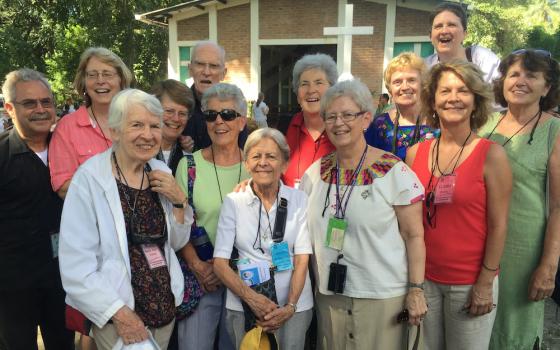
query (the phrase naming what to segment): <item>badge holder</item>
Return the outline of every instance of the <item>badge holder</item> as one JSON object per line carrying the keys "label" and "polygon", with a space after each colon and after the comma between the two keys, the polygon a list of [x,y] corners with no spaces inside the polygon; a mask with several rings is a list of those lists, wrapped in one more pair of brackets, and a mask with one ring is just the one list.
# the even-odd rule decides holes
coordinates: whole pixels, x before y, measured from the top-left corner
{"label": "badge holder", "polygon": [[453,202],[453,196],[455,187],[456,179],[457,174],[450,174],[448,175],[443,175],[440,177],[435,189],[435,197],[434,204],[449,204]]}

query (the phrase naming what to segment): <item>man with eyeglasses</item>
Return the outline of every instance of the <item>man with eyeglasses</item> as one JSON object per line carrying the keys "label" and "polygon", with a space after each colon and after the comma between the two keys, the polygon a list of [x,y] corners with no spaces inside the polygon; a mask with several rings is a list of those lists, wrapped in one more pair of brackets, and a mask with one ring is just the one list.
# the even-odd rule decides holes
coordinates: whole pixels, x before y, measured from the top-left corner
{"label": "man with eyeglasses", "polygon": [[49,83],[41,73],[25,68],[7,74],[2,90],[6,101],[5,108],[14,123],[13,129],[0,135],[0,225],[1,229],[0,240],[0,349],[37,349],[37,326],[41,328],[42,337],[46,349],[74,349],[73,333],[65,329],[64,304],[65,294],[62,287],[58,267],[58,233],[63,202],[52,189],[47,160],[50,131],[56,117],[53,97]]}
{"label": "man with eyeglasses", "polygon": [[[210,146],[212,143],[208,134],[204,117],[202,113],[200,101],[203,93],[209,88],[224,80],[227,70],[225,66],[225,49],[212,41],[200,41],[191,49],[191,61],[189,65],[189,73],[194,81],[191,88],[195,99],[195,105],[188,123],[182,134],[191,138],[181,138],[181,144],[184,150],[193,152]],[[245,126],[238,139],[239,146],[243,148],[248,135],[247,127]]]}

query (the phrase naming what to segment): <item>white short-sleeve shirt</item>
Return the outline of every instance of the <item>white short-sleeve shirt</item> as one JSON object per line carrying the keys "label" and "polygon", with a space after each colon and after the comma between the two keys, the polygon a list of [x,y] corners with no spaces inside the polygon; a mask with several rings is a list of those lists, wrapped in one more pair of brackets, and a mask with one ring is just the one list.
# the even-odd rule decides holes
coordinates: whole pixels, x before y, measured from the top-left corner
{"label": "white short-sleeve shirt", "polygon": [[[277,210],[277,203],[273,205],[267,216],[265,208],[261,207],[259,199],[248,184],[244,192],[231,193],[227,195],[222,206],[219,219],[214,253],[214,257],[230,259],[234,244],[238,250],[240,259],[247,258],[253,262],[265,261],[271,264],[272,260],[266,236],[271,237],[269,226],[273,229]],[[288,203],[286,225],[284,239],[288,243],[293,262],[293,255],[306,254],[313,254],[307,226],[307,196],[303,192],[281,184],[278,197],[287,199]],[[275,284],[279,305],[283,307],[287,302],[292,272],[292,271],[275,272]],[[297,312],[312,309],[313,301],[309,273],[307,273],[304,287],[297,304]],[[228,289],[226,303],[226,308],[231,310],[243,311],[240,298]],[[253,247],[257,236],[257,230],[259,226],[259,209],[260,211],[261,244],[256,243],[256,247],[262,246],[264,253]]]}
{"label": "white short-sleeve shirt", "polygon": [[[408,268],[405,243],[400,233],[394,205],[407,205],[422,200],[424,195],[424,188],[412,170],[396,156],[386,153],[379,159],[368,166],[364,165],[349,199],[345,214],[347,225],[342,252],[327,247],[325,243],[329,219],[335,215],[336,192],[335,184],[330,184],[336,161],[335,152],[315,162],[305,173],[300,188],[309,195],[308,214],[308,224],[315,257],[316,276],[319,290],[322,294],[329,295],[334,294],[327,290],[330,264],[337,261],[337,257],[341,252],[344,257],[338,262],[347,266],[347,274],[344,295],[356,298],[384,299],[407,294]],[[341,194],[346,188],[344,179],[353,173],[353,169],[341,169]]]}

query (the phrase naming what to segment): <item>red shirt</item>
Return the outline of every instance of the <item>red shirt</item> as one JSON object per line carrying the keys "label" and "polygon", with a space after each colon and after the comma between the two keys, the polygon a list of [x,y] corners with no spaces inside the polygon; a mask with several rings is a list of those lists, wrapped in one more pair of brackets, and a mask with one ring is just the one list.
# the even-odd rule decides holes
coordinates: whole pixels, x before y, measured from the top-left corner
{"label": "red shirt", "polygon": [[314,161],[334,151],[334,147],[324,132],[315,140],[309,133],[304,124],[303,116],[303,112],[298,112],[293,118],[287,130],[286,137],[290,150],[290,157],[287,169],[282,178],[284,184],[293,187],[296,181],[299,182],[305,172]]}
{"label": "red shirt", "polygon": [[[453,285],[467,285],[476,283],[483,261],[487,235],[487,214],[486,187],[484,177],[484,165],[487,153],[492,142],[481,138],[471,153],[454,171],[456,175],[455,186],[451,203],[445,204],[437,204],[435,210],[435,228],[429,225],[426,218],[426,200],[423,205],[426,252],[426,278],[437,283]],[[412,167],[426,190],[426,197],[430,190],[428,186],[431,174],[430,164],[428,164],[429,152],[433,139],[419,144],[416,156]],[[432,181],[432,188],[434,188],[438,178],[434,177]]]}
{"label": "red shirt", "polygon": [[49,152],[48,156],[52,187],[56,192],[67,180],[71,179],[78,167],[80,165],[93,156],[104,151],[112,145],[112,142],[108,135],[103,136],[98,126],[94,127],[91,121],[86,107],[82,106],[76,111],[64,117],[58,122],[49,146]]}

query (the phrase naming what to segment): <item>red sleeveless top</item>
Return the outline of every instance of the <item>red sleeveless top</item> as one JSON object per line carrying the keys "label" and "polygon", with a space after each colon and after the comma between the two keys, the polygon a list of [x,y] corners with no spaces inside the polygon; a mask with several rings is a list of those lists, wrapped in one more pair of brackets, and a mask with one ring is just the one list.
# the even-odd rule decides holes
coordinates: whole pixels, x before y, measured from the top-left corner
{"label": "red sleeveless top", "polygon": [[[470,154],[455,170],[456,177],[452,203],[436,204],[435,213],[435,227],[429,226],[426,216],[426,201],[423,205],[423,217],[425,232],[426,256],[426,278],[437,283],[455,285],[475,284],[483,262],[487,233],[487,220],[486,187],[484,179],[484,165],[489,148],[493,142],[483,139],[479,139],[478,143]],[[428,164],[429,153],[433,140],[429,140],[419,144],[415,159],[412,168],[417,175],[426,190],[426,195],[431,190],[427,188],[431,175],[431,164]],[[432,181],[432,188],[437,182],[437,176]]]}

